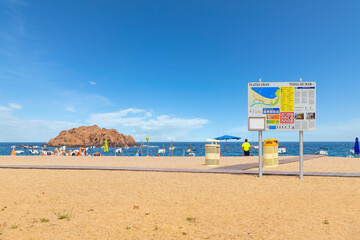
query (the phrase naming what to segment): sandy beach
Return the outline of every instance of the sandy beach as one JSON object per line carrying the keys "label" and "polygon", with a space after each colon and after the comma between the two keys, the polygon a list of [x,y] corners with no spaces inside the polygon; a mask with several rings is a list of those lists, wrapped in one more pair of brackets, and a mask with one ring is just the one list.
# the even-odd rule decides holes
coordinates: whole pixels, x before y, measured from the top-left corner
{"label": "sandy beach", "polygon": [[[241,175],[112,171],[62,170],[34,170],[0,169],[0,234],[0,239],[226,239],[360,239],[360,178],[305,177],[301,182],[297,177],[265,176],[261,179],[255,176]],[[108,164],[133,166],[194,167],[204,168],[201,158],[187,158],[184,163],[162,159],[130,158],[125,161],[104,157],[89,160],[81,158],[71,157],[67,160],[54,157],[43,158],[35,157],[17,157],[12,159],[1,156],[0,165],[13,164],[49,164],[50,160],[54,164],[84,164],[103,165]],[[223,159],[223,163],[230,164],[248,161],[253,158]],[[309,163],[314,160],[305,161],[305,166]]]}

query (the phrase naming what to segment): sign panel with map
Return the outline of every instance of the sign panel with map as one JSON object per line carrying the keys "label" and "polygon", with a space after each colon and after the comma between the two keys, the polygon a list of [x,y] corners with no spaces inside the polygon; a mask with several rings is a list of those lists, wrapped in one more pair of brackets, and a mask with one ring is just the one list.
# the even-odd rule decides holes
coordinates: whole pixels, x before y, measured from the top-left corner
{"label": "sign panel with map", "polygon": [[249,119],[262,117],[265,118],[265,131],[316,131],[316,82],[253,82],[248,84],[248,115]]}

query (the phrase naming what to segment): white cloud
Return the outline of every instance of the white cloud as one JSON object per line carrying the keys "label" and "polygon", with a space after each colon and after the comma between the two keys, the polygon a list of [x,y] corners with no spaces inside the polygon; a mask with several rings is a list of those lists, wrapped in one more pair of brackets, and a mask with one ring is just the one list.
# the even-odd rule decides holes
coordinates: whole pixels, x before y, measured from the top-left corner
{"label": "white cloud", "polygon": [[92,114],[87,122],[90,124],[95,124],[106,127],[125,127],[132,130],[136,136],[152,136],[156,139],[162,140],[172,138],[184,137],[189,131],[203,127],[205,124],[209,123],[209,120],[201,118],[180,118],[167,115],[163,115],[155,117],[151,117],[154,115],[151,112],[140,109],[132,108],[110,113],[104,113]]}
{"label": "white cloud", "polygon": [[21,105],[14,103],[9,103],[9,108],[14,109],[22,109],[23,107]]}
{"label": "white cloud", "polygon": [[47,141],[51,138],[54,138],[62,130],[80,126],[83,124],[79,123],[60,121],[50,121],[42,120],[24,119],[20,119],[14,116],[9,108],[0,106],[0,141],[20,141],[24,142],[29,141],[29,142],[36,141]]}
{"label": "white cloud", "polygon": [[89,81],[90,85],[94,85],[93,86],[97,84],[95,83],[97,82]]}
{"label": "white cloud", "polygon": [[20,105],[15,103],[10,103],[9,102],[8,107],[2,106],[0,106],[0,111],[4,112],[7,111],[11,111],[15,109],[18,110],[24,108]]}
{"label": "white cloud", "polygon": [[140,115],[135,116],[137,117],[126,117],[130,114],[135,114],[144,113],[145,111],[140,109],[132,108],[128,108],[130,109],[121,110],[116,112],[106,113],[102,113],[94,114],[90,115],[90,119],[87,121],[91,124],[95,124],[107,127],[113,127],[119,125],[123,125],[128,126],[146,116]]}
{"label": "white cloud", "polygon": [[[127,131],[138,140],[148,136],[153,140],[170,140],[181,139],[188,136],[186,134],[195,129],[200,128],[210,121],[202,118],[181,118],[167,115],[155,116],[150,112],[140,109],[132,108],[110,113],[99,113],[90,115],[85,124],[81,121],[70,122],[64,121],[53,121],[30,119],[21,119],[15,116],[12,108],[8,107],[0,106],[0,141],[20,141],[18,142],[46,141],[57,136],[62,130],[66,130],[84,125],[90,125],[96,124],[102,127],[118,127],[120,132]],[[75,110],[71,107],[66,107],[67,110]]]}
{"label": "white cloud", "polygon": [[130,123],[134,126],[137,126],[144,130],[161,130],[165,128],[171,128],[189,130],[193,129],[200,128],[205,124],[209,122],[207,119],[197,118],[187,119],[181,118],[177,118],[166,115],[162,115],[155,118],[146,120],[140,123]]}
{"label": "white cloud", "polygon": [[74,108],[72,107],[66,107],[65,110],[72,112],[76,112]]}
{"label": "white cloud", "polygon": [[0,111],[5,112],[5,111],[9,111],[10,109],[10,108],[2,106],[0,106]]}

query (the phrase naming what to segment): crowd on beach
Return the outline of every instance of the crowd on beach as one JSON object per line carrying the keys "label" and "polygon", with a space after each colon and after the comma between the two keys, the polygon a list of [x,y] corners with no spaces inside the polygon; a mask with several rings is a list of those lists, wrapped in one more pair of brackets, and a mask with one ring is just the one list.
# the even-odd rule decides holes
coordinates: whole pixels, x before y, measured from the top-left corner
{"label": "crowd on beach", "polygon": [[79,148],[79,150],[73,150],[75,151],[69,150],[66,151],[64,148],[57,149],[56,147],[53,153],[43,153],[45,152],[40,153],[40,156],[45,156],[49,155],[58,156],[104,156],[99,152],[98,151],[93,154],[92,155],[88,154],[87,150],[84,148]]}
{"label": "crowd on beach", "polygon": [[[40,156],[50,156],[48,155],[57,156],[102,156],[104,155],[99,152],[98,151],[92,154],[92,155],[88,153],[87,149],[83,148],[79,148],[79,150],[67,150],[67,151],[63,148],[57,149],[56,147],[54,151],[55,152],[47,152],[49,153],[44,152],[40,153]],[[141,152],[137,151],[135,151],[135,156],[141,156]]]}

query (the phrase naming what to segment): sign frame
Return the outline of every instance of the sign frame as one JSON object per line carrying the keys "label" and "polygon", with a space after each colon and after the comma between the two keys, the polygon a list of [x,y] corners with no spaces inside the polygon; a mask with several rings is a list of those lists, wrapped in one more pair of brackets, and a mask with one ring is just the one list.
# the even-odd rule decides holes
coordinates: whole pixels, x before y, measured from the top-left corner
{"label": "sign frame", "polygon": [[[262,82],[260,77],[259,82],[254,82],[248,83],[248,130],[251,131],[258,131],[259,155],[259,178],[262,178],[263,172],[262,161],[263,163],[262,154],[263,150],[262,141],[262,131],[299,131],[299,178],[303,180],[303,131],[316,131],[316,82],[302,82],[302,78],[300,78],[299,82]],[[251,129],[251,123],[252,119],[259,118],[263,118],[266,126],[266,122],[265,120],[267,117],[263,109],[260,112],[257,108],[253,111],[259,116],[250,116],[250,89],[250,84],[255,86],[259,86],[270,87],[270,84],[279,84],[277,85],[286,84],[290,85],[285,87],[284,93],[280,92],[275,92],[275,94],[278,98],[277,101],[281,100],[280,107],[275,109],[275,113],[270,110],[269,114],[274,116],[267,119],[276,120],[271,122],[271,124],[279,124],[281,120],[281,109],[286,108],[285,114],[286,113],[292,112],[292,114],[284,115],[289,118],[289,120],[293,121],[294,127],[292,128],[280,128],[276,127],[271,129],[271,130],[265,126],[265,129],[259,127],[258,129],[254,128],[254,130]],[[302,92],[296,94],[301,95],[301,102],[302,104],[307,101],[310,105],[310,101],[314,105],[313,108],[308,107],[311,111],[303,111],[302,119],[305,119],[305,112],[308,120],[314,120],[314,128],[310,130],[309,129],[295,128],[295,120],[296,118],[295,113],[295,86],[298,90],[303,89],[314,89],[314,91],[308,91],[307,95]],[[282,99],[284,94],[286,94],[286,98],[287,103],[284,103],[285,99]],[[279,91],[283,91],[282,86],[277,86]],[[305,110],[309,110],[306,107],[302,106]],[[274,102],[274,106],[278,104],[278,102]],[[300,103],[299,98],[296,102]],[[280,115],[277,117],[273,117],[278,114]],[[289,102],[289,94],[290,96],[290,105]],[[265,98],[261,100],[269,100]],[[302,100],[307,97],[309,99]],[[299,110],[301,106],[298,107],[297,110]],[[271,101],[275,99],[270,98]],[[272,105],[270,104],[263,104],[266,105]],[[308,112],[310,113],[308,118]],[[292,86],[294,89],[291,89]]]}

